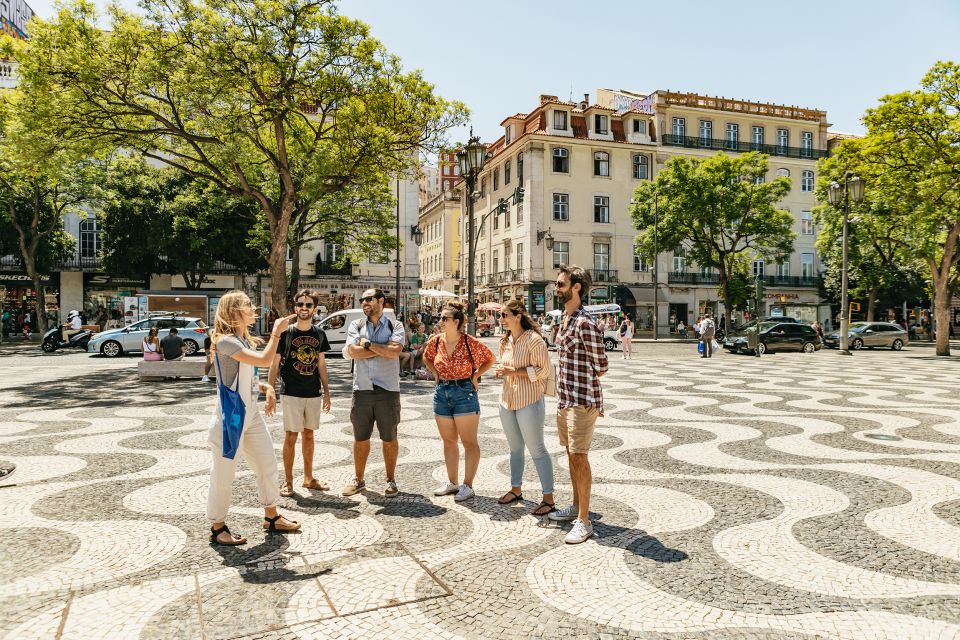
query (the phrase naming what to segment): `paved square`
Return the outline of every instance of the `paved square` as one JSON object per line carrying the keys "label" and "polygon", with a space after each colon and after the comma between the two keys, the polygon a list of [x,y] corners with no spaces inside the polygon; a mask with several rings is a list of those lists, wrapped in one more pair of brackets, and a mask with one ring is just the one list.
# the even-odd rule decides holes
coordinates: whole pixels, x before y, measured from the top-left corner
{"label": "paved square", "polygon": [[[135,359],[110,360],[78,354],[0,350],[0,467],[16,463],[16,472],[0,480],[0,637],[12,638],[496,638],[561,637],[736,638],[960,638],[960,372],[957,359],[939,359],[923,348],[892,352],[781,354],[758,358],[723,354],[701,361],[688,344],[674,352],[640,348],[637,359],[625,363],[614,353],[604,385],[606,409],[591,452],[598,538],[576,546],[562,545],[563,530],[528,515],[540,496],[535,470],[528,459],[522,505],[499,506],[495,499],[509,487],[507,449],[497,413],[498,384],[492,380],[482,386],[481,461],[474,499],[461,504],[431,494],[445,475],[428,382],[404,381],[397,499],[384,498],[380,446],[374,444],[366,493],[341,499],[337,489],[352,477],[348,366],[333,360],[334,406],[317,435],[316,475],[335,486],[327,494],[300,489],[280,507],[305,525],[300,535],[280,536],[263,533],[252,473],[241,463],[229,523],[250,540],[243,548],[210,547],[204,513],[210,455],[206,443],[215,387],[194,381],[138,382]],[[547,443],[556,460],[559,503],[569,501],[569,479],[548,404]],[[277,416],[268,420],[279,455],[283,424]]]}

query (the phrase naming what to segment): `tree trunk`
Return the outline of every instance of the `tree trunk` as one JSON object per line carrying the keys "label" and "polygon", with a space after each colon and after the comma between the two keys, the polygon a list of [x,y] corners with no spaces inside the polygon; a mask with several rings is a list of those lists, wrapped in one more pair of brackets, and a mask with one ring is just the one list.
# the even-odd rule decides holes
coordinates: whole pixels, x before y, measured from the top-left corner
{"label": "tree trunk", "polygon": [[875,318],[875,303],[879,290],[879,286],[874,286],[868,290],[868,295],[866,320],[871,323]]}
{"label": "tree trunk", "polygon": [[729,284],[729,280],[724,261],[721,259],[718,272],[720,283],[724,307],[723,317],[724,319],[724,331],[728,336],[731,332],[731,310]]}
{"label": "tree trunk", "polygon": [[950,329],[950,313],[951,293],[948,279],[944,278],[942,279],[935,279],[934,316],[936,331],[936,355],[941,356],[950,356],[950,351],[949,335]]}
{"label": "tree trunk", "polygon": [[301,247],[298,245],[291,248],[291,271],[288,292],[289,299],[293,299],[299,288],[299,275],[300,265]]}

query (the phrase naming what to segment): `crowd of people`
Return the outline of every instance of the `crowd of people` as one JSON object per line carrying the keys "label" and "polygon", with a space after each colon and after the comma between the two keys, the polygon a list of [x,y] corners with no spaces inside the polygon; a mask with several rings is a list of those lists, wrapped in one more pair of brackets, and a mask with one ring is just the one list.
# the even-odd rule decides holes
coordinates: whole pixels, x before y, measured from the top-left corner
{"label": "crowd of people", "polygon": [[[590,274],[578,266],[561,268],[555,286],[564,311],[555,336],[559,363],[555,370],[536,319],[516,299],[501,306],[500,319],[503,330],[496,353],[467,332],[463,302],[446,301],[429,331],[418,313],[401,322],[384,313],[385,296],[378,288],[365,291],[360,300],[364,317],[349,324],[343,356],[352,363],[351,423],[353,432],[354,477],[340,492],[344,497],[367,491],[366,469],[374,427],[382,443],[386,481],[381,494],[389,498],[399,494],[396,472],[401,415],[400,374],[421,362],[434,381],[433,411],[448,478],[432,493],[461,502],[475,498],[474,483],[482,454],[477,435],[481,412],[479,392],[483,375],[490,370],[503,382],[499,396],[499,417],[509,446],[510,485],[497,501],[504,506],[522,501],[525,452],[529,452],[540,480],[540,499],[530,514],[572,524],[564,542],[578,544],[595,535],[589,512],[592,475],[588,456],[597,420],[604,414],[600,379],[608,369],[602,326],[583,310],[581,295],[590,290]],[[324,353],[331,349],[323,332],[312,323],[318,297],[307,289],[295,295],[295,314],[276,318],[266,344],[249,332],[255,318],[255,308],[245,293],[236,290],[220,298],[210,342],[218,379],[217,407],[208,432],[213,461],[207,507],[211,544],[242,545],[247,539],[230,531],[226,523],[236,467],[236,454],[242,455],[254,473],[260,503],[264,511],[263,529],[279,532],[299,531],[300,523],[277,512],[279,497],[295,495],[293,469],[298,438],[303,452],[303,488],[324,491],[330,486],[313,475],[313,448],[322,413],[330,411],[331,399]],[[556,396],[559,444],[566,450],[573,493],[570,505],[558,508],[554,496],[554,467],[544,439],[547,396]],[[280,381],[284,431],[282,483],[277,482],[277,462],[263,416],[272,416],[277,407],[275,383]],[[254,375],[254,367],[269,367],[268,382],[260,383]],[[257,400],[260,393],[266,394],[261,415]]]}

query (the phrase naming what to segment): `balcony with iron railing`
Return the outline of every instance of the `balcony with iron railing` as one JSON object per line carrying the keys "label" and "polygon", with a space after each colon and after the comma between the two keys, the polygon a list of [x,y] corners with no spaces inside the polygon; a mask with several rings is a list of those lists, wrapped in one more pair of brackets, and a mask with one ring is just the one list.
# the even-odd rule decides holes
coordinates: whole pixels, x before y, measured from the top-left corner
{"label": "balcony with iron railing", "polygon": [[315,276],[351,276],[353,265],[349,262],[339,266],[318,260],[315,265]]}
{"label": "balcony with iron railing", "polygon": [[734,141],[713,137],[681,136],[670,134],[665,134],[660,137],[663,145],[669,146],[720,151],[726,151],[739,153],[757,151],[770,156],[775,156],[815,160],[826,157],[829,153],[825,150],[802,147],[762,144],[746,141]]}
{"label": "balcony with iron railing", "polygon": [[[720,285],[719,274],[715,273],[683,272],[669,272],[668,277],[668,283],[682,285]],[[821,279],[817,276],[787,276],[771,275],[762,277],[765,286],[777,286],[807,288],[817,288]]]}
{"label": "balcony with iron railing", "polygon": [[601,283],[614,283],[619,282],[618,275],[618,270],[606,269],[590,269],[589,272],[592,280],[594,284]]}

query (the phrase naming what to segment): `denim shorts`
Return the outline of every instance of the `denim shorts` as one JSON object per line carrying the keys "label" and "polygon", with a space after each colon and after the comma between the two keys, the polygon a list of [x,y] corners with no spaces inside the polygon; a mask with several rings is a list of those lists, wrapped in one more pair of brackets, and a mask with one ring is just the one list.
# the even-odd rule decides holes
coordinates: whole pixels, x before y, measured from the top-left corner
{"label": "denim shorts", "polygon": [[470,380],[448,383],[439,383],[436,388],[434,398],[434,414],[441,417],[455,417],[469,415],[479,415],[480,409],[478,396]]}

